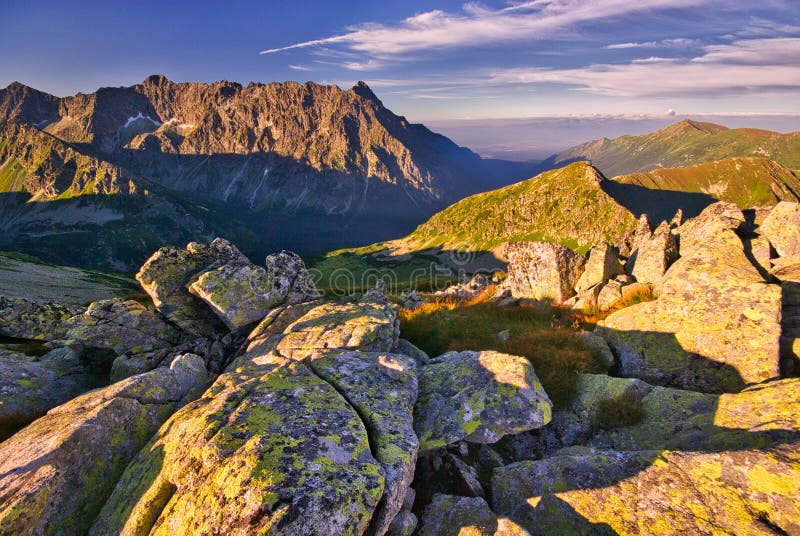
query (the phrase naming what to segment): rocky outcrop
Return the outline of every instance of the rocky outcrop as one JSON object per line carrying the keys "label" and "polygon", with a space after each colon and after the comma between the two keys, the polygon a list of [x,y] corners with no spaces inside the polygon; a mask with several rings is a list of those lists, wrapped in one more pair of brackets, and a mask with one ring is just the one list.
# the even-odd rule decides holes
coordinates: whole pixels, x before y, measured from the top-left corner
{"label": "rocky outcrop", "polygon": [[781,257],[800,257],[800,204],[784,201],[777,204],[772,210],[759,228],[760,233],[766,237]]}
{"label": "rocky outcrop", "polygon": [[628,263],[632,263],[631,272],[638,282],[649,283],[659,286],[668,268],[678,257],[678,243],[669,226],[666,222],[662,222],[649,237],[643,237],[638,243],[638,248],[633,253]]}
{"label": "rocky outcrop", "polygon": [[217,238],[208,245],[190,242],[185,249],[170,247],[161,248],[148,259],[136,275],[137,280],[152,299],[156,307],[166,318],[190,334],[201,336],[212,336],[219,322],[214,314],[202,300],[190,294],[186,288],[197,275],[225,264],[249,264],[248,260],[241,254],[237,248],[223,239]]}
{"label": "rocky outcrop", "polygon": [[82,311],[81,307],[60,305],[52,303],[41,303],[18,298],[7,298],[0,295],[0,336],[43,341],[50,341],[61,338],[65,335],[64,321]]}
{"label": "rocky outcrop", "polygon": [[415,410],[415,429],[420,439],[420,449],[425,450],[443,446],[462,440],[479,443],[494,443],[505,435],[542,427],[550,420],[552,405],[527,358],[487,351],[483,352],[449,352],[433,359],[419,371],[419,397]]}
{"label": "rocky outcrop", "polygon": [[556,303],[561,303],[574,295],[574,287],[582,273],[585,262],[584,257],[561,245],[543,242],[516,242],[507,245],[506,254],[508,261],[508,277],[507,282],[513,297],[541,300],[550,300]]}
{"label": "rocky outcrop", "polygon": [[719,204],[715,204],[701,214],[699,222],[688,221],[681,232],[681,257],[664,275],[658,300],[632,306],[614,313],[598,325],[598,333],[605,337],[618,357],[622,375],[640,377],[652,383],[709,392],[736,391],[747,385],[778,377],[781,306],[781,287],[767,283],[746,255],[742,241],[730,228],[739,219],[714,216]]}
{"label": "rocky outcrop", "polygon": [[318,294],[301,258],[293,253],[284,251],[267,257],[266,268],[242,262],[238,259],[234,262],[203,272],[189,284],[188,288],[190,292],[206,302],[209,306],[232,331],[238,330],[261,320],[273,308],[282,304],[294,304],[319,298]]}
{"label": "rocky outcrop", "polygon": [[127,379],[106,388],[86,394],[56,408],[0,445],[0,532],[8,534],[86,533],[125,467],[149,438],[174,410],[200,394],[208,381],[204,364],[198,356],[186,355],[176,359],[171,366]]}
{"label": "rocky outcrop", "polygon": [[579,293],[623,273],[623,267],[616,252],[610,244],[604,242],[595,246],[591,249],[582,274],[576,283],[574,288]]}

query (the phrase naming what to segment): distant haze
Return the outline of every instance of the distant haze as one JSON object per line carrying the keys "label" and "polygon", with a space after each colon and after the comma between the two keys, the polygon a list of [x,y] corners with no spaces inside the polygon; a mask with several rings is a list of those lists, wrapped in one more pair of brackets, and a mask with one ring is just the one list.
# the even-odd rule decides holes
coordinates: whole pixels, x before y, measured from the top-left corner
{"label": "distant haze", "polygon": [[732,128],[758,128],[785,133],[800,130],[800,115],[665,115],[659,116],[598,116],[542,117],[514,119],[490,119],[427,121],[426,126],[453,139],[457,144],[468,147],[486,158],[497,158],[521,161],[538,161],[572,146],[601,137],[613,138],[624,135],[639,135],[663,128],[683,119],[691,119],[719,124]]}

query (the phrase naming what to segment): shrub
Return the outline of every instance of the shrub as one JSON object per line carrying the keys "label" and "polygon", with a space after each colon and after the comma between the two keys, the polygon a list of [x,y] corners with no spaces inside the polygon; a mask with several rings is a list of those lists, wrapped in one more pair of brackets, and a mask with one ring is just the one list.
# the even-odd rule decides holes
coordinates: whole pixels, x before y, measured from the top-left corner
{"label": "shrub", "polygon": [[603,399],[596,405],[593,421],[593,428],[598,429],[607,430],[635,425],[642,421],[645,415],[643,404],[640,396],[633,392],[627,391],[618,397],[610,399]]}

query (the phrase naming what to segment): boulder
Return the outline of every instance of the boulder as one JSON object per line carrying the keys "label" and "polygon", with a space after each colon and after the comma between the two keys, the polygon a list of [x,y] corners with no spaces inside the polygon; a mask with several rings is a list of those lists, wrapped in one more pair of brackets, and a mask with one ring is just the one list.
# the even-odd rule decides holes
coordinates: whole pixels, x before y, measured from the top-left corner
{"label": "boulder", "polygon": [[[597,333],[605,338],[619,359],[621,375],[639,377],[653,384],[710,392],[737,391],[747,384],[754,384],[779,376],[779,346],[781,310],[781,287],[767,283],[747,257],[742,243],[727,221],[714,220],[683,235],[687,238],[684,254],[669,270],[663,280],[658,300],[631,306],[616,312],[598,324]],[[707,240],[696,240],[701,236],[706,236]]]}
{"label": "boulder", "polygon": [[87,531],[128,463],[172,412],[201,393],[208,381],[203,361],[199,356],[185,355],[176,359],[171,366],[135,376],[100,390],[88,393],[54,409],[0,445],[0,534],[81,534]]}
{"label": "boulder", "polygon": [[421,536],[531,536],[528,532],[512,520],[505,518],[499,518],[489,507],[485,500],[479,497],[472,498],[441,494],[436,494],[422,515],[421,525],[417,534]]}
{"label": "boulder", "polygon": [[344,304],[327,303],[314,308],[287,327],[277,349],[280,354],[287,357],[303,359],[312,354],[326,353],[333,349],[359,349],[366,351],[389,352],[397,343],[399,332],[399,325],[394,307],[372,303]]}
{"label": "boulder", "polygon": [[610,369],[615,365],[615,359],[607,343],[604,338],[595,333],[586,331],[583,331],[578,334],[584,343],[596,357],[596,361],[601,362],[606,371]]}
{"label": "boulder", "polygon": [[20,298],[8,298],[0,295],[0,336],[41,341],[51,341],[62,338],[67,333],[63,323],[69,318],[82,312],[83,308],[76,306],[67,306],[50,303],[41,303]]}
{"label": "boulder", "polygon": [[374,513],[370,528],[377,534],[384,534],[400,511],[413,479],[419,442],[413,428],[413,408],[417,398],[416,363],[413,358],[399,354],[371,353],[351,351],[330,355],[313,361],[310,365],[313,371],[343,395],[362,417],[372,443],[372,451],[375,458],[382,465],[385,482],[381,507]]}
{"label": "boulder", "polygon": [[773,249],[766,237],[762,236],[759,236],[754,238],[744,240],[745,248],[750,254],[757,266],[761,268],[764,273],[768,272],[772,269],[771,262],[774,257]]}
{"label": "boulder", "polygon": [[209,337],[221,326],[217,317],[203,301],[189,293],[186,287],[198,274],[226,264],[250,265],[249,261],[239,250],[224,239],[216,238],[209,244],[189,243],[186,248],[164,247],[155,252],[145,263],[136,275],[136,279],[151,298],[158,309],[165,317],[185,331],[193,335]]}
{"label": "boulder", "polygon": [[523,461],[494,470],[492,481],[492,507],[498,514],[507,516],[535,534],[794,534],[800,532],[800,503],[797,499],[797,482],[800,477],[800,442],[787,443],[765,448],[748,448],[723,452],[649,451],[627,452],[578,450],[537,461]]}
{"label": "boulder", "polygon": [[738,231],[744,227],[746,220],[744,213],[734,204],[726,202],[717,202],[707,207],[696,217],[689,220],[674,231],[679,237],[681,254],[684,255],[694,248],[709,245],[721,230]]}
{"label": "boulder", "polygon": [[107,384],[107,375],[102,374],[98,375],[69,348],[57,348],[40,357],[24,355],[23,353],[0,349],[0,441],[22,426],[45,414],[49,410],[90,389]]}
{"label": "boulder", "polygon": [[417,528],[418,522],[417,517],[411,512],[403,509],[397,516],[390,527],[387,536],[411,536]]}
{"label": "boulder", "polygon": [[527,359],[491,351],[475,352],[448,352],[433,359],[419,371],[419,396],[415,410],[415,429],[420,439],[420,450],[427,450],[447,445],[462,440],[478,443],[494,443],[505,435],[542,427],[550,421],[552,405]]}
{"label": "boulder", "polygon": [[623,267],[615,250],[610,244],[603,242],[593,247],[590,252],[582,274],[575,285],[575,290],[579,293],[599,283],[602,283],[624,272]]}
{"label": "boulder", "polygon": [[787,256],[800,257],[800,203],[782,201],[774,207],[759,228],[759,232],[766,237],[781,257]]}
{"label": "boulder", "polygon": [[632,262],[631,273],[637,281],[656,285],[660,284],[668,268],[678,257],[678,243],[669,226],[666,222],[662,222],[648,238],[642,238],[638,243],[638,249],[628,262]]}
{"label": "boulder", "polygon": [[597,308],[602,312],[606,312],[623,299],[622,289],[625,287],[620,281],[611,280],[604,284],[597,296],[596,301]]}
{"label": "boulder", "polygon": [[562,303],[575,294],[574,287],[582,273],[585,262],[584,257],[561,245],[544,242],[519,242],[507,244],[506,255],[508,261],[508,276],[507,281],[513,297],[540,300],[550,300],[556,303]]}
{"label": "boulder", "polygon": [[238,261],[205,271],[195,278],[188,286],[190,292],[204,301],[233,332],[261,320],[273,308],[282,304],[293,304],[317,299],[319,295],[302,260],[294,253],[283,251],[278,254],[267,256],[266,268]]}

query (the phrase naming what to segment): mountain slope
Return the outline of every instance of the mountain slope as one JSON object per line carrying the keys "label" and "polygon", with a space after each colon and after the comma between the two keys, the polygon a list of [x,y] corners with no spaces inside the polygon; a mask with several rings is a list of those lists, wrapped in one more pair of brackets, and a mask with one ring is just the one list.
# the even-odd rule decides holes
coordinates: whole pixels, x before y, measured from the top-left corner
{"label": "mountain slope", "polygon": [[785,134],[755,129],[731,129],[715,124],[684,120],[663,129],[640,136],[624,136],[613,139],[602,138],[573,147],[546,160],[542,165],[551,168],[558,167],[577,160],[588,160],[608,177],[626,174],[645,172],[660,168],[685,167],[707,162],[736,157],[758,157],[769,158],[788,168],[800,168],[800,132]]}
{"label": "mountain slope", "polygon": [[800,172],[788,169],[773,161],[762,158],[733,158],[724,160],[700,164],[693,167],[660,169],[645,173],[638,173],[616,177],[612,180],[625,184],[631,184],[658,190],[671,190],[707,194],[718,200],[734,203],[743,209],[757,206],[774,205],[780,201],[800,202]]}
{"label": "mountain slope", "polygon": [[607,181],[593,166],[580,162],[560,169],[546,172],[525,181],[499,189],[469,197],[436,214],[405,238],[385,244],[402,251],[415,251],[438,247],[449,250],[473,250],[490,251],[507,242],[526,240],[542,240],[560,243],[576,249],[583,249],[600,241],[615,241],[624,231],[635,228],[637,221],[636,217],[605,192],[602,185]]}

